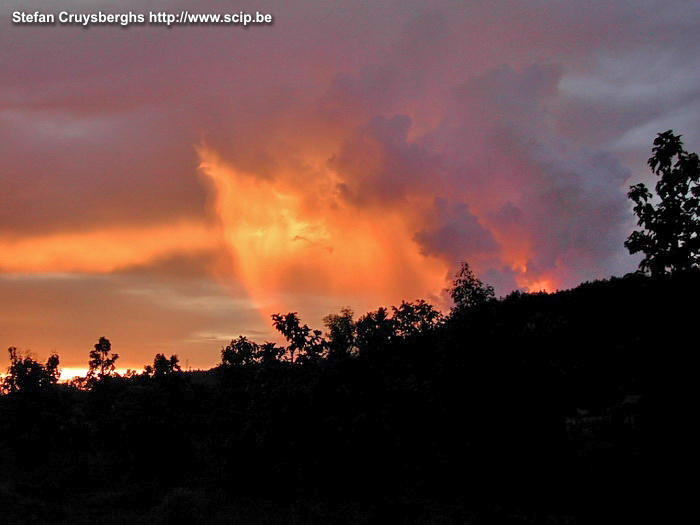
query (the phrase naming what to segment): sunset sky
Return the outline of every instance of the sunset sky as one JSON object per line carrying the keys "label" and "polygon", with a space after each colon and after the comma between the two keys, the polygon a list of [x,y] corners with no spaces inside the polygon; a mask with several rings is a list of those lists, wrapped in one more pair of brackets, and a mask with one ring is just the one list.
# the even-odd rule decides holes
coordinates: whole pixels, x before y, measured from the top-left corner
{"label": "sunset sky", "polygon": [[[158,1],[154,0],[6,0],[0,10],[0,372],[7,367],[6,347],[30,350],[42,360],[55,350],[66,368],[86,367],[88,352],[101,335],[110,338],[121,368],[142,368],[158,352],[177,353],[184,365],[207,368],[217,363],[222,344],[241,333],[261,342],[271,338],[270,313],[298,311],[304,321],[320,327],[322,316],[350,305],[357,313],[421,297],[448,309],[443,290],[462,259],[501,294],[514,290],[552,290],[634,270],[638,259],[628,255],[622,243],[635,225],[626,194],[629,184],[650,180],[646,163],[655,134],[670,129],[682,134],[688,150],[700,151],[700,5],[697,1],[413,0]],[[101,11],[109,12],[192,11],[211,13],[264,11],[275,17],[272,26],[98,27],[12,25],[12,11]]]}

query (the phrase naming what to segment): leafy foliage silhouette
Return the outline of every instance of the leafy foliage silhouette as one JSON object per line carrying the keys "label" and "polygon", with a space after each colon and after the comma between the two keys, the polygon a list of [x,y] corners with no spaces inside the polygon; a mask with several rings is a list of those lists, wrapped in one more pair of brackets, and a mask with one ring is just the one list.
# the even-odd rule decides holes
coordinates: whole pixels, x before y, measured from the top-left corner
{"label": "leafy foliage silhouette", "polygon": [[438,327],[444,322],[444,318],[442,314],[430,304],[421,299],[414,302],[407,302],[403,301],[399,307],[392,307],[393,314],[392,317],[394,328],[395,336],[406,338],[412,337],[429,332]]}
{"label": "leafy foliage silhouette", "polygon": [[254,363],[259,353],[259,346],[244,336],[239,336],[238,339],[231,341],[230,345],[226,346],[221,353],[222,364],[226,366],[244,366]]}
{"label": "leafy foliage silhouette", "polygon": [[8,351],[10,362],[7,375],[3,381],[2,385],[2,389],[5,393],[26,392],[36,392],[49,386],[56,384],[60,376],[59,365],[59,355],[53,354],[49,357],[45,365],[41,364],[28,355],[22,356],[15,347],[10,347]]}
{"label": "leafy foliage silhouette", "polygon": [[273,325],[285,338],[289,343],[287,351],[290,362],[294,362],[299,361],[304,362],[313,361],[319,359],[327,349],[327,342],[322,336],[322,331],[309,328],[306,324],[302,325],[296,312],[291,312],[285,315],[277,314],[272,315]]}
{"label": "leafy foliage silhouette", "polygon": [[89,352],[89,367],[87,377],[89,383],[106,377],[115,375],[115,363],[119,355],[111,352],[111,343],[106,337],[100,337],[98,341],[94,346],[94,349]]}
{"label": "leafy foliage silhouette", "polygon": [[454,312],[463,312],[480,306],[486,303],[494,297],[494,287],[485,284],[479,279],[475,275],[467,262],[463,262],[453,281],[453,286],[448,291],[454,303]]}
{"label": "leafy foliage silhouette", "polygon": [[356,326],[353,319],[354,313],[352,309],[348,307],[343,307],[339,314],[330,314],[323,318],[323,322],[328,330],[327,338],[328,342],[329,356],[335,358],[343,357],[349,355],[353,350],[355,346],[356,330]]}
{"label": "leafy foliage silhouette", "polygon": [[639,266],[640,271],[649,272],[655,276],[698,267],[700,259],[700,161],[696,153],[689,153],[684,150],[680,135],[676,135],[670,130],[659,134],[654,141],[653,154],[648,160],[648,164],[655,175],[660,176],[655,188],[658,204],[652,204],[653,196],[643,183],[631,186],[628,196],[635,203],[634,211],[643,230],[634,231],[624,244],[632,254],[641,252],[645,255]]}
{"label": "leafy foliage silhouette", "polygon": [[145,374],[155,377],[161,377],[172,374],[172,373],[181,371],[181,369],[177,355],[171,355],[169,359],[163,354],[160,353],[155,355],[153,366],[148,365],[144,368]]}

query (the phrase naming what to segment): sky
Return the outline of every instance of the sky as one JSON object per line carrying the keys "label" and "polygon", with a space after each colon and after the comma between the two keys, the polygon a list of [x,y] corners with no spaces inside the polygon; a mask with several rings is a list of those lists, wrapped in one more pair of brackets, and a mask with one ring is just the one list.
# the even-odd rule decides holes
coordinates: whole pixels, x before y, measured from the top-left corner
{"label": "sky", "polygon": [[[320,327],[322,316],[348,305],[358,313],[422,297],[448,310],[444,289],[463,260],[499,293],[564,289],[589,280],[632,272],[639,261],[622,246],[635,224],[626,193],[630,184],[651,180],[646,163],[655,134],[670,129],[683,134],[687,150],[700,151],[700,3],[695,1],[413,0],[158,1],[6,0],[0,8],[0,347],[15,346],[42,359],[57,351],[66,370],[86,368],[88,352],[101,336],[110,338],[121,368],[142,368],[157,353],[178,354],[184,366],[208,368],[218,363],[222,345],[241,333],[259,341],[273,340],[270,313],[297,311],[305,322]],[[118,26],[12,25],[12,11],[141,12],[183,9],[205,13],[257,11],[273,14],[274,23],[266,26]],[[0,370],[7,367],[6,355],[0,354]]]}

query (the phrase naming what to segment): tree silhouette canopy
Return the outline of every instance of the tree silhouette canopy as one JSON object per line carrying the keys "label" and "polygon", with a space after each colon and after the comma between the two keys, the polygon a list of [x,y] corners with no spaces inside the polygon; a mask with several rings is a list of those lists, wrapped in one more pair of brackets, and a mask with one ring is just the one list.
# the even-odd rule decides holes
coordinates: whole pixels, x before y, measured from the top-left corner
{"label": "tree silhouette canopy", "polygon": [[660,176],[655,188],[657,197],[661,200],[656,205],[652,203],[653,196],[643,183],[631,186],[628,196],[635,204],[634,211],[638,218],[638,225],[644,229],[634,231],[625,242],[625,246],[633,254],[641,252],[645,255],[639,265],[639,270],[656,276],[697,267],[700,260],[700,162],[697,154],[684,151],[680,135],[676,135],[670,130],[659,134],[654,141],[653,154],[647,162],[655,175]]}
{"label": "tree silhouette canopy", "polygon": [[60,375],[59,367],[59,356],[53,353],[49,358],[44,366],[28,355],[22,356],[15,347],[10,347],[8,350],[10,361],[10,366],[8,369],[8,374],[3,381],[2,386],[3,391],[8,393],[21,392],[35,392],[56,383]]}
{"label": "tree silhouette canopy", "polygon": [[89,368],[87,378],[91,381],[115,374],[115,363],[119,355],[111,352],[111,343],[106,337],[100,337],[98,341],[94,346],[94,349],[89,352]]}
{"label": "tree silhouette canopy", "polygon": [[236,339],[231,341],[231,343],[221,350],[222,365],[226,366],[242,366],[254,363],[259,351],[259,345],[244,336],[240,336]]}
{"label": "tree silhouette canopy", "polygon": [[454,309],[457,312],[468,310],[483,304],[494,297],[494,287],[484,284],[481,280],[477,278],[471,269],[469,264],[465,261],[456,275],[451,289],[447,290],[455,304]]}
{"label": "tree silhouette canopy", "polygon": [[354,345],[356,334],[356,327],[353,318],[354,313],[352,309],[348,307],[343,307],[339,314],[329,314],[323,318],[323,322],[328,330],[328,340],[329,354],[336,357],[347,355],[352,349]]}
{"label": "tree silhouette canopy", "polygon": [[159,353],[155,355],[153,366],[148,365],[144,368],[147,375],[151,375],[155,377],[160,377],[181,371],[181,367],[179,363],[179,359],[177,355],[171,355],[169,359],[163,354]]}

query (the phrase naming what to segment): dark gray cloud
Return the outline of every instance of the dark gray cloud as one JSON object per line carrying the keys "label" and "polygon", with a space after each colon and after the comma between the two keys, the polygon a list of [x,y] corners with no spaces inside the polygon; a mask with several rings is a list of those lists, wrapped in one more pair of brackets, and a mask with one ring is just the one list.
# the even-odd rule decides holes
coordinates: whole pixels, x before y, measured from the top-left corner
{"label": "dark gray cloud", "polygon": [[462,202],[451,202],[439,197],[435,199],[433,224],[428,228],[418,231],[415,235],[415,240],[421,247],[424,254],[435,256],[446,256],[455,269],[464,260],[474,263],[485,258],[492,259],[499,254],[499,246],[490,231],[481,224],[476,216],[471,213],[468,205]]}

